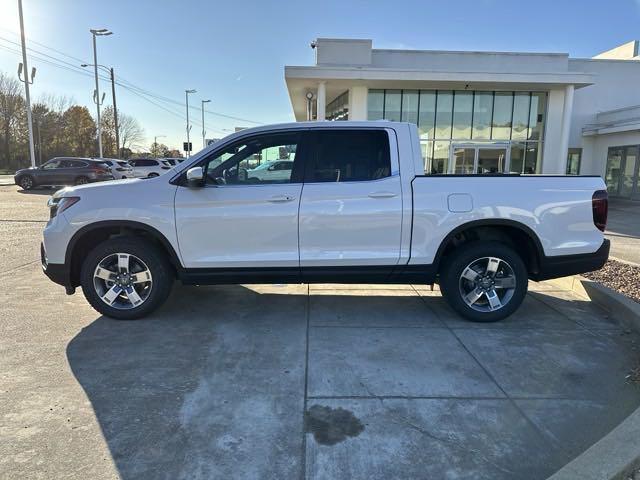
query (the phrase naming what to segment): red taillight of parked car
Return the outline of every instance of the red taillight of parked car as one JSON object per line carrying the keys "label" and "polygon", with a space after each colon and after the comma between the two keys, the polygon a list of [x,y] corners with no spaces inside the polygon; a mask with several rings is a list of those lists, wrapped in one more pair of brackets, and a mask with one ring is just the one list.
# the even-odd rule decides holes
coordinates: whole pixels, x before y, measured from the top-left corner
{"label": "red taillight of parked car", "polygon": [[106,167],[99,166],[95,165],[97,166],[90,166],[91,170],[97,174],[101,174],[102,175],[110,173],[110,170],[106,169],[104,168]]}
{"label": "red taillight of parked car", "polygon": [[592,205],[593,221],[595,226],[600,230],[604,232],[606,227],[608,212],[608,195],[606,190],[599,190],[595,191],[592,197]]}

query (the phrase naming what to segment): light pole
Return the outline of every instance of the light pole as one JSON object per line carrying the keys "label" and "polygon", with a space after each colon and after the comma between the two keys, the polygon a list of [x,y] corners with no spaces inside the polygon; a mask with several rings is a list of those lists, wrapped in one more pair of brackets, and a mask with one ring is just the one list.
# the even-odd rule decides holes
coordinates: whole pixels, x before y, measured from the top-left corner
{"label": "light pole", "polygon": [[25,85],[25,91],[26,109],[28,125],[29,139],[29,146],[31,166],[35,168],[35,154],[33,129],[32,114],[31,110],[29,85],[32,84],[36,69],[33,67],[31,74],[31,79],[29,79],[29,73],[27,61],[23,15],[22,0],[18,0],[19,17],[21,36],[21,44],[23,61],[19,68],[18,74],[19,79],[23,64],[24,66],[24,80],[20,79]]}
{"label": "light pole", "polygon": [[210,101],[212,100],[208,99],[206,100],[202,100],[201,102],[202,116],[202,132],[203,150],[206,146],[206,142],[205,138],[206,134],[205,128],[204,113],[204,104],[207,103],[212,102]]}
{"label": "light pole", "polygon": [[[115,89],[115,80],[114,69],[111,67],[109,68],[103,65],[97,65],[99,67],[109,72],[110,76],[112,92],[112,99],[114,115],[115,140],[116,144],[116,157],[120,159],[119,138],[119,129],[118,122],[117,107]],[[91,64],[81,64],[81,67],[96,66]]]}
{"label": "light pole", "polygon": [[98,36],[107,36],[113,33],[107,29],[101,28],[103,29],[89,29],[92,35],[93,45],[94,68],[95,88],[94,100],[97,107],[97,131],[99,151],[99,157],[102,158],[103,154],[101,132],[100,107],[101,103],[98,78],[98,64],[97,59],[96,38]]}
{"label": "light pole", "polygon": [[157,138],[162,138],[167,136],[165,135],[158,135],[154,136],[154,148],[157,149]]}
{"label": "light pole", "polygon": [[196,93],[196,89],[191,89],[189,90],[185,90],[186,104],[186,120],[187,142],[187,147],[186,151],[187,157],[188,159],[190,156],[190,131],[191,127],[189,123],[189,104],[188,97],[189,99],[189,94]]}

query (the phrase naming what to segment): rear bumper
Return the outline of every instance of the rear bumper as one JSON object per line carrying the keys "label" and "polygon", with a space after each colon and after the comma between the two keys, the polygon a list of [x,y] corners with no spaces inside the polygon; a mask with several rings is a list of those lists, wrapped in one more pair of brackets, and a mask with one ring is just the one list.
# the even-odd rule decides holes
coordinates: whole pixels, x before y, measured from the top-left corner
{"label": "rear bumper", "polygon": [[606,262],[609,256],[610,246],[610,240],[604,239],[602,244],[598,250],[594,253],[573,255],[544,257],[540,262],[539,271],[536,275],[532,275],[532,279],[537,281],[568,276],[597,270],[601,268]]}
{"label": "rear bumper", "polygon": [[48,263],[45,249],[43,244],[41,243],[40,249],[41,255],[41,262],[43,271],[48,278],[54,282],[65,287],[66,293],[71,294],[75,293],[75,287],[72,285],[70,271],[69,267],[65,264],[56,264]]}

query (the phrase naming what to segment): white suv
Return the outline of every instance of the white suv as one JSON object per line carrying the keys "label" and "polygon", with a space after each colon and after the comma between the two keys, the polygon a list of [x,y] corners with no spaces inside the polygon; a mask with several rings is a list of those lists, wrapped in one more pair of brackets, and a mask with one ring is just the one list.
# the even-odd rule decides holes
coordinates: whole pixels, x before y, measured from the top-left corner
{"label": "white suv", "polygon": [[173,168],[170,162],[162,159],[144,158],[129,159],[129,161],[136,173],[136,177],[142,177],[151,178],[159,176],[165,173]]}

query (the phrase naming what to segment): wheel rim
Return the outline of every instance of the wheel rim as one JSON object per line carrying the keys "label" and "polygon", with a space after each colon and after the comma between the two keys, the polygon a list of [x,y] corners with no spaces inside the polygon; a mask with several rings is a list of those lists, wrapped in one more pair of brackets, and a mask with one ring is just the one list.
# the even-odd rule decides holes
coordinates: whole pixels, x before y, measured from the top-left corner
{"label": "wheel rim", "polygon": [[76,184],[78,185],[82,185],[88,183],[87,179],[83,177],[76,179]]}
{"label": "wheel rim", "polygon": [[139,258],[134,255],[126,253],[114,253],[105,257],[99,262],[94,271],[93,279],[94,289],[103,302],[109,306],[121,310],[129,310],[139,307],[148,299],[152,289],[153,283],[151,272],[147,265]]}
{"label": "wheel rim", "polygon": [[24,189],[28,189],[32,187],[33,183],[32,179],[30,177],[26,177],[21,180],[21,187]]}
{"label": "wheel rim", "polygon": [[516,287],[516,278],[513,268],[505,260],[495,257],[482,257],[470,263],[462,272],[459,279],[459,287],[462,298],[466,305],[474,310],[481,312],[492,312],[503,308],[512,300]]}

